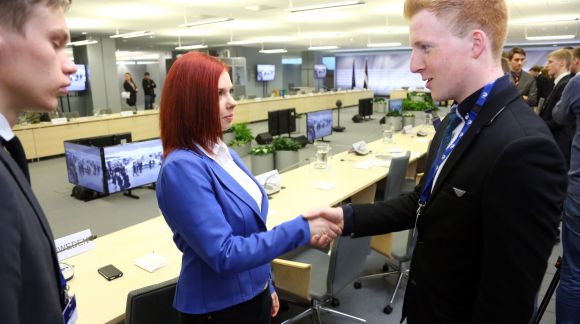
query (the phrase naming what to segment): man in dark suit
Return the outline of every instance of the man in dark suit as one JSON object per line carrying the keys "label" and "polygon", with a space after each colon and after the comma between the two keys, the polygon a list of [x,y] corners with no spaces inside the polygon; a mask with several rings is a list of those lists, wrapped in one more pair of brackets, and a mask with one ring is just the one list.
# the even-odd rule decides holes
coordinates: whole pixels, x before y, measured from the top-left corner
{"label": "man in dark suit", "polygon": [[[535,78],[537,87],[538,107],[540,110],[543,106],[543,104],[552,90],[554,86],[553,80],[548,77],[547,74],[542,73],[542,66],[535,65],[529,70],[529,74]],[[544,102],[541,105],[540,102],[540,101]]]}
{"label": "man in dark suit", "polygon": [[58,0],[29,1],[21,0],[1,0],[0,5],[0,144],[0,263],[0,314],[2,323],[62,323],[68,318],[63,312],[69,303],[65,287],[65,282],[61,275],[50,227],[29,183],[28,167],[23,148],[11,128],[16,122],[19,114],[30,108],[46,112],[55,110],[57,106],[57,95],[63,95],[70,84],[69,76],[76,71],[75,65],[68,59],[65,49],[69,36],[63,12],[68,8],[68,1]]}
{"label": "man in dark suit", "polygon": [[514,82],[524,101],[531,107],[537,106],[538,101],[538,97],[536,79],[530,74],[523,70],[523,66],[526,56],[525,50],[522,48],[516,47],[511,49],[508,55],[511,70],[510,79]]}
{"label": "man in dark suit", "polygon": [[344,221],[343,234],[355,236],[373,235],[416,228],[416,240],[402,314],[409,324],[426,323],[529,323],[534,310],[534,300],[538,292],[555,239],[561,204],[565,197],[566,175],[563,158],[546,125],[522,100],[517,88],[501,70],[500,58],[507,27],[507,8],[504,0],[479,1],[468,0],[460,7],[452,0],[405,0],[405,16],[410,19],[411,71],[421,74],[435,101],[453,99],[458,103],[438,128],[428,152],[426,174],[414,191],[386,201],[370,204],[318,209],[304,214],[308,218],[322,216],[334,222]]}
{"label": "man in dark suit", "polygon": [[574,126],[569,124],[563,125],[556,123],[553,119],[553,109],[559,101],[566,86],[571,77],[570,72],[570,67],[572,60],[572,55],[570,51],[565,49],[561,49],[551,52],[548,56],[548,62],[547,66],[549,73],[554,79],[555,86],[549,95],[539,114],[541,118],[545,121],[553,135],[565,158],[567,165],[570,161],[571,147],[574,130]]}

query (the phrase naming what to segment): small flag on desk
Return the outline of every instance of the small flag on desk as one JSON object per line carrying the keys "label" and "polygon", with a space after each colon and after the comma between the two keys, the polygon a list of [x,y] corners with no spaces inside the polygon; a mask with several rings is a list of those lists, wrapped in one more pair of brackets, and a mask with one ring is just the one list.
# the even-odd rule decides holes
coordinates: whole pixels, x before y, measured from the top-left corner
{"label": "small flag on desk", "polygon": [[366,59],[365,62],[365,66],[364,83],[364,89],[368,89],[368,63]]}

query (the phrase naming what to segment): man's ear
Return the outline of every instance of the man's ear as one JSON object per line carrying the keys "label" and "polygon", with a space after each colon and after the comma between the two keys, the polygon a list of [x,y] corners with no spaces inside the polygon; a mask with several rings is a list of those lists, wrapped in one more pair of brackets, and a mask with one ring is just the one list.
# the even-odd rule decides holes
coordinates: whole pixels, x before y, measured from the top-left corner
{"label": "man's ear", "polygon": [[486,49],[486,48],[490,46],[489,40],[486,35],[485,32],[479,29],[478,29],[471,31],[472,53],[472,57],[476,59],[479,58]]}

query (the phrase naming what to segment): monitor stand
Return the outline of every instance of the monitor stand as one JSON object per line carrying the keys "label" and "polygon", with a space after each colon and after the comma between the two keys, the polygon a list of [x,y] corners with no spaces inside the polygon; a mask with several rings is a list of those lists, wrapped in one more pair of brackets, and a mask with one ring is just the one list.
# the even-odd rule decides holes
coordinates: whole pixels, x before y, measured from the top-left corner
{"label": "monitor stand", "polygon": [[315,143],[316,141],[321,142],[330,143],[330,140],[325,140],[324,137],[322,137],[314,141]]}

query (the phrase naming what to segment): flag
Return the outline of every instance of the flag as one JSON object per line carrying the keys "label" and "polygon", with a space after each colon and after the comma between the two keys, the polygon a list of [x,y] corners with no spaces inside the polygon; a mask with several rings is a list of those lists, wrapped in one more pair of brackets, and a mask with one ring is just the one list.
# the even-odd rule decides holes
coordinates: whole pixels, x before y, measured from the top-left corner
{"label": "flag", "polygon": [[366,59],[365,62],[365,67],[364,84],[364,89],[368,89],[368,63]]}
{"label": "flag", "polygon": [[351,89],[354,89],[356,87],[355,70],[355,61],[353,58],[352,78],[352,82]]}

